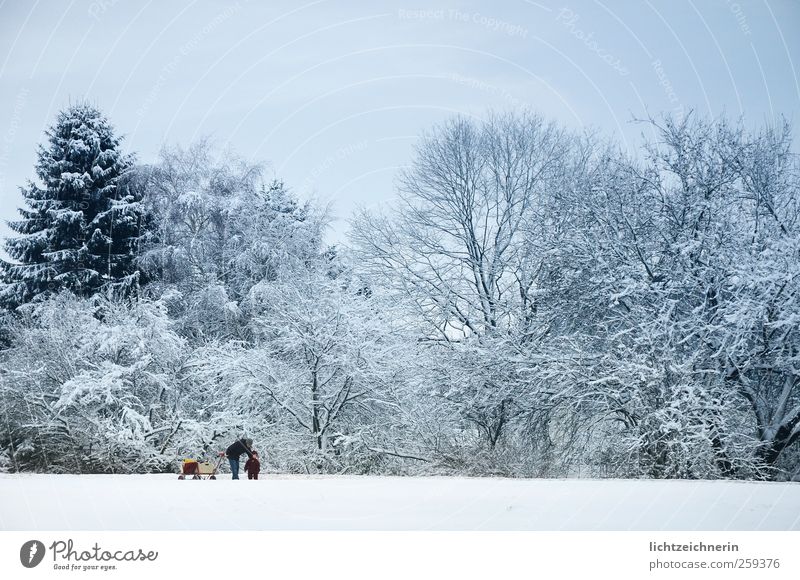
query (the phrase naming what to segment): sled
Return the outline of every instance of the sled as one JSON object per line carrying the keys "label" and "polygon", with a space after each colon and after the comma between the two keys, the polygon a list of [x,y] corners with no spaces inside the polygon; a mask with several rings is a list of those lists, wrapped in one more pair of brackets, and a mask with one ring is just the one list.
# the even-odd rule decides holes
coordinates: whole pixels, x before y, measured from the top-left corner
{"label": "sled", "polygon": [[208,479],[215,480],[221,464],[222,458],[220,457],[215,462],[207,461],[202,461],[191,459],[184,459],[179,465],[180,474],[178,480],[191,479],[195,480]]}

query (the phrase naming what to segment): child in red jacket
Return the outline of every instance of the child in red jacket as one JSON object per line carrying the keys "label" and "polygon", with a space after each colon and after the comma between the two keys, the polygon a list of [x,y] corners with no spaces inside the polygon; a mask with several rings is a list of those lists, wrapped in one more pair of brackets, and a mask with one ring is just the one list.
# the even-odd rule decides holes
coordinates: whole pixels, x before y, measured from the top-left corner
{"label": "child in red jacket", "polygon": [[248,475],[248,479],[257,480],[260,469],[260,463],[258,458],[258,454],[254,449],[252,452],[252,457],[248,459],[245,465],[244,469]]}

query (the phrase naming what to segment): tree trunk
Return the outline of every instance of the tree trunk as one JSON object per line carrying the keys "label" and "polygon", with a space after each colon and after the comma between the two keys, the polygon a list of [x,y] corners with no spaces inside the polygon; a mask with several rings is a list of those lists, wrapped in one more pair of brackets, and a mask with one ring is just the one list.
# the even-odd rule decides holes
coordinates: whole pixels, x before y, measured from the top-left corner
{"label": "tree trunk", "polygon": [[319,413],[320,415],[319,383],[317,370],[315,368],[312,372],[311,398],[312,400],[312,431],[313,435],[316,439],[317,446],[319,450],[322,450],[322,437]]}

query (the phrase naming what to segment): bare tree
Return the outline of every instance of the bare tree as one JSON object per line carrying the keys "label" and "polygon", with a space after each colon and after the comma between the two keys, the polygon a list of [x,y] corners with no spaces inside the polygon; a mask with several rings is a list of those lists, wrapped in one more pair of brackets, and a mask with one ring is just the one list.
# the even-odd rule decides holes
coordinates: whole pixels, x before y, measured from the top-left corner
{"label": "bare tree", "polygon": [[532,405],[530,393],[512,370],[491,378],[491,373],[476,372],[466,352],[501,353],[513,357],[522,344],[538,333],[546,334],[547,324],[540,324],[538,309],[543,282],[550,272],[546,250],[538,254],[533,248],[546,246],[536,235],[559,228],[559,217],[550,213],[552,191],[563,185],[576,139],[561,128],[534,115],[491,115],[483,123],[455,117],[421,137],[413,164],[399,176],[401,201],[391,217],[362,211],[353,222],[353,238],[365,274],[410,300],[423,323],[423,340],[467,351],[450,359],[451,364],[464,363],[463,371],[443,369],[439,377],[440,396],[459,408],[464,420],[475,425],[491,449],[496,447],[512,421]]}
{"label": "bare tree", "polygon": [[543,219],[541,197],[561,178],[570,140],[563,130],[534,116],[497,115],[480,124],[464,118],[457,118],[447,122],[422,137],[412,166],[400,175],[401,202],[392,219],[363,211],[353,222],[353,237],[367,266],[378,276],[391,276],[397,287],[413,298],[430,327],[430,337],[447,341],[509,328],[518,322],[521,308],[529,306],[531,280],[520,271],[526,267],[537,268],[525,260],[524,241],[532,219]]}
{"label": "bare tree", "polygon": [[[796,161],[789,152],[790,138],[786,126],[754,134],[724,120],[704,121],[690,116],[679,123],[670,118],[654,124],[659,140],[649,143],[644,160],[617,160],[613,170],[584,195],[586,218],[575,246],[566,248],[566,258],[590,257],[580,266],[587,274],[584,293],[596,298],[594,309],[583,312],[588,326],[557,341],[566,357],[555,357],[565,378],[560,392],[581,401],[592,401],[596,411],[621,424],[623,438],[630,436],[632,454],[645,463],[644,472],[659,476],[770,474],[785,449],[798,439],[800,393],[795,361],[798,342],[796,331],[798,257]],[[541,375],[553,380],[552,371]]]}

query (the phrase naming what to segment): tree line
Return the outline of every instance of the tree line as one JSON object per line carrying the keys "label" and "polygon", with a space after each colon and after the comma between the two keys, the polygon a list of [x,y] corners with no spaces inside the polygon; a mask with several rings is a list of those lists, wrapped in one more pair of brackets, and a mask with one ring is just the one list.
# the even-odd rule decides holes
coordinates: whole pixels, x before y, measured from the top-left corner
{"label": "tree line", "polygon": [[211,140],[163,149],[156,163],[141,164],[124,152],[107,119],[92,105],[78,103],[60,113],[38,153],[35,181],[21,189],[25,204],[6,242],[0,291],[2,306],[0,469],[63,472],[170,471],[178,457],[209,455],[231,437],[245,433],[257,441],[270,470],[299,473],[440,473],[539,477],[562,476],[785,479],[800,476],[800,203],[797,159],[788,123],[749,128],[742,122],[697,117],[646,119],[641,149],[630,153],[597,133],[573,131],[532,113],[489,113],[483,118],[452,117],[419,137],[411,164],[397,175],[397,200],[380,210],[361,210],[351,217],[349,244],[326,246],[327,208],[300,199],[259,165],[215,148]]}

